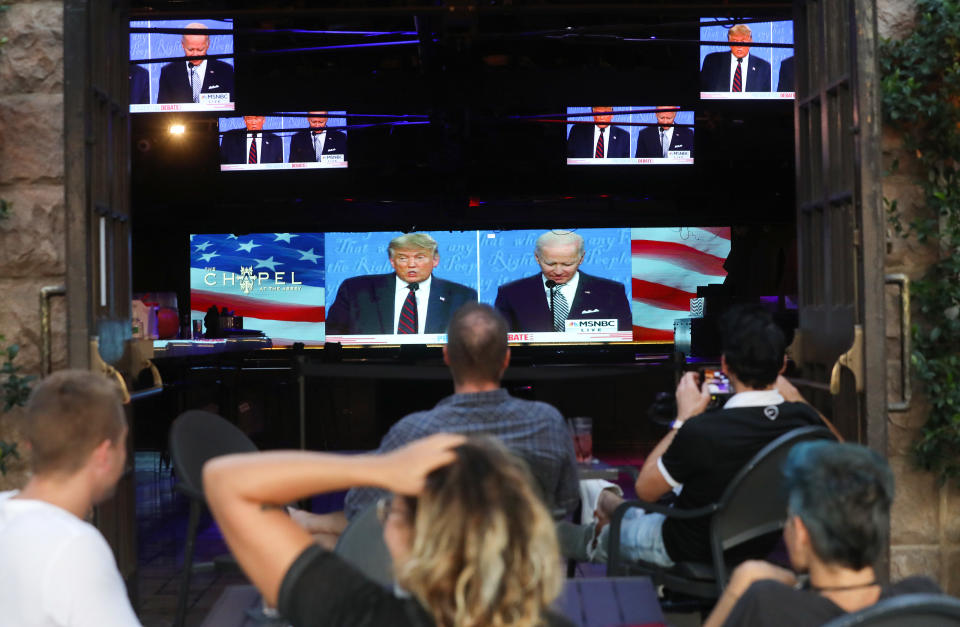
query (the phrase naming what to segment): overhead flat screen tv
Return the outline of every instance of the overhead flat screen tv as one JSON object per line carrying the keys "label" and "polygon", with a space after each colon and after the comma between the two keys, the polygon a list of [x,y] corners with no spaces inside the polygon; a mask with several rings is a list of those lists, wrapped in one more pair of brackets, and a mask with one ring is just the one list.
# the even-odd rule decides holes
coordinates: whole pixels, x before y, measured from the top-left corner
{"label": "overhead flat screen tv", "polygon": [[242,235],[191,235],[191,307],[193,319],[202,319],[210,307],[225,308],[244,318],[244,328],[263,331],[275,344],[337,342],[348,345],[444,344],[450,315],[461,305],[478,300],[496,307],[506,317],[511,344],[672,343],[674,319],[687,317],[698,286],[722,283],[727,275],[723,265],[730,252],[730,227],[673,227],[669,228],[595,228],[570,231],[555,229],[487,231],[278,233]]}
{"label": "overhead flat screen tv", "polygon": [[615,107],[599,106],[567,108],[567,165],[689,165],[694,163],[694,112],[675,105]]}
{"label": "overhead flat screen tv", "polygon": [[341,168],[348,167],[346,112],[315,110],[310,112],[288,113],[273,115],[246,115],[239,117],[221,117],[219,121],[221,171],[280,170]]}
{"label": "overhead flat screen tv", "polygon": [[[130,111],[134,113],[155,112],[234,111],[234,46],[232,20],[197,19],[193,20],[149,20],[131,21],[129,59]],[[188,58],[204,56],[208,58]]]}
{"label": "overhead flat screen tv", "polygon": [[[739,22],[725,18],[701,18],[700,41],[727,42],[700,45],[700,95],[702,99],[744,99],[753,100],[794,98],[794,40],[792,20],[762,22],[750,20]],[[775,46],[759,46],[750,44],[775,44]]]}

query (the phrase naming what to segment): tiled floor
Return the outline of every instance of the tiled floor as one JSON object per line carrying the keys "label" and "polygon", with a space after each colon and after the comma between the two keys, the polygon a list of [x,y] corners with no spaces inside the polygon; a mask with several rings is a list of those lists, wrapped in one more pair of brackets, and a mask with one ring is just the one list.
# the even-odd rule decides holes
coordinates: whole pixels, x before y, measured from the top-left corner
{"label": "tiled floor", "polygon": [[[170,627],[173,623],[176,611],[189,507],[189,500],[174,489],[175,483],[168,466],[161,465],[158,452],[137,452],[136,459],[139,583],[139,617],[145,627]],[[245,578],[238,570],[224,570],[217,572],[212,568],[192,574],[186,626],[199,626],[226,586],[246,582]],[[214,557],[228,553],[219,531],[207,513],[201,519],[194,563],[210,562]]]}

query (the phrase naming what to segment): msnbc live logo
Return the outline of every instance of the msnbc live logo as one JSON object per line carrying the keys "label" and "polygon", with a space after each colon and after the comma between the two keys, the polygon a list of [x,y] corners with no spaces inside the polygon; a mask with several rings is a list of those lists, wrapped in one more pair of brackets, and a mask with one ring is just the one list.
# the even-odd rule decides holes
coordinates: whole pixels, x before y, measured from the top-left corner
{"label": "msnbc live logo", "polygon": [[567,332],[588,333],[605,333],[618,331],[618,321],[615,319],[597,319],[575,320],[567,319],[565,325]]}

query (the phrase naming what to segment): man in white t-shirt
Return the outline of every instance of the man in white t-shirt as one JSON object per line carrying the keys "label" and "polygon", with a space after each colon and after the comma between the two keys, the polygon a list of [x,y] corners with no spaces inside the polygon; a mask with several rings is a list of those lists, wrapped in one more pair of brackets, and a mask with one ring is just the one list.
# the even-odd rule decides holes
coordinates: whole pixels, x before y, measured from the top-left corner
{"label": "man in white t-shirt", "polygon": [[31,450],[32,476],[22,491],[0,492],[0,610],[3,624],[16,626],[113,627],[140,624],[132,608],[110,547],[97,529],[83,520],[95,505],[111,497],[125,466],[127,427],[117,386],[105,377],[87,371],[67,370],[50,375],[35,388],[26,407],[25,434]]}

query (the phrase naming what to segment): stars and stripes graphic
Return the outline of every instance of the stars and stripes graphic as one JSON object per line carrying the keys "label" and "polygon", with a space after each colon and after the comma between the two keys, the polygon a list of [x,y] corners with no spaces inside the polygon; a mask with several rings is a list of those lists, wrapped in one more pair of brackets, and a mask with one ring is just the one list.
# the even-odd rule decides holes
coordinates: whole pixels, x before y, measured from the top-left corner
{"label": "stars and stripes graphic", "polygon": [[631,228],[632,292],[633,331],[635,341],[673,341],[673,324],[675,319],[689,317],[690,299],[696,298],[697,286],[723,283],[727,273],[723,265],[730,253],[731,237],[730,227],[676,227],[672,228]]}
{"label": "stars and stripes graphic", "polygon": [[324,238],[323,233],[256,233],[243,235],[225,234],[204,234],[190,235],[190,277],[192,318],[201,320],[210,306],[224,307],[244,317],[244,328],[259,330],[272,339],[275,346],[300,342],[315,344],[324,342],[325,296]]}

